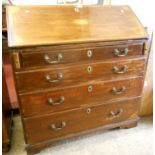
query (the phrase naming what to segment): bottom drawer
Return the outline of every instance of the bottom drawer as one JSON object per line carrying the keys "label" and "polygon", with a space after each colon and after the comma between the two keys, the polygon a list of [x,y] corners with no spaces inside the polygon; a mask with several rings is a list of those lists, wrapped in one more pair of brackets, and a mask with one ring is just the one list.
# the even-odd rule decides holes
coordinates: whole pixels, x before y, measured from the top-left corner
{"label": "bottom drawer", "polygon": [[140,98],[136,98],[134,99],[126,100],[110,103],[112,104],[102,104],[90,107],[86,107],[86,108],[67,111],[60,113],[51,114],[38,117],[25,118],[23,121],[25,129],[26,139],[26,143],[30,144],[47,140],[51,138],[55,138],[75,133],[105,125],[107,124],[114,123],[137,117],[140,103]]}

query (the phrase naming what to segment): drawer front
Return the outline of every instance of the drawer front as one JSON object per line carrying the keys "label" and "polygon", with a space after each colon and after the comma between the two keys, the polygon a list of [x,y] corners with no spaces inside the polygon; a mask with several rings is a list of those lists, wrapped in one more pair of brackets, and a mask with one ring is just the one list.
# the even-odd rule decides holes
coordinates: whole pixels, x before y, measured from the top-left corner
{"label": "drawer front", "polygon": [[116,102],[114,102],[110,104],[94,106],[95,107],[85,107],[85,108],[68,111],[62,113],[58,113],[53,115],[52,114],[41,117],[37,117],[24,119],[23,123],[24,123],[27,140],[27,143],[32,144],[38,142],[39,142],[53,138],[53,139],[59,137],[65,136],[69,133],[71,135],[82,131],[101,126],[126,120],[132,118],[136,118],[137,116],[140,103],[140,98],[138,98],[131,100],[127,100]]}
{"label": "drawer front", "polygon": [[49,65],[60,64],[76,62],[82,61],[97,60],[109,59],[116,58],[123,58],[121,57],[127,58],[131,56],[138,56],[142,55],[142,43],[136,44],[138,43],[135,44],[123,45],[107,46],[90,48],[78,49],[58,50],[50,48],[48,48],[40,51],[35,49],[34,50],[25,52],[23,51],[21,55],[21,63],[23,68],[31,67],[44,66]]}
{"label": "drawer front", "polygon": [[[58,91],[52,91],[41,93],[37,93],[28,95],[24,95],[20,96],[20,98],[22,110],[21,110],[24,116],[40,115],[43,114],[52,112],[56,112],[64,110],[72,109],[73,108],[78,108],[84,105],[90,105],[97,104],[101,102],[105,103],[115,101],[118,99],[127,99],[133,97],[141,96],[141,94],[143,83],[143,78],[135,78],[133,79],[123,80],[112,82],[106,82],[94,83],[90,85],[83,85],[78,87],[74,87]],[[93,88],[90,92],[89,88]]]}
{"label": "drawer front", "polygon": [[140,58],[136,59],[129,59],[125,61],[124,60],[120,61],[107,61],[99,63],[87,63],[79,65],[73,65],[63,66],[56,69],[50,68],[39,70],[34,70],[23,72],[16,73],[16,78],[18,91],[21,93],[32,91],[48,89],[59,89],[59,88],[71,86],[80,84],[84,82],[92,81],[97,80],[114,80],[122,78],[126,78],[136,76],[142,76],[144,72],[145,63],[145,59],[143,58]]}

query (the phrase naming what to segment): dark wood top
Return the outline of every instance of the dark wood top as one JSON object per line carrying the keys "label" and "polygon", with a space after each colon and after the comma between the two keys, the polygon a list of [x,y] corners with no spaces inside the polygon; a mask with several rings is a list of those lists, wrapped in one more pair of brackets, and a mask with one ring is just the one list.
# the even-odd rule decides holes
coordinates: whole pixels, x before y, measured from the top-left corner
{"label": "dark wood top", "polygon": [[135,15],[132,11],[128,6],[83,6],[79,12],[75,11],[75,6],[7,6],[7,18],[8,38],[9,46],[12,47],[43,45],[63,44],[72,43],[86,42],[105,41],[119,40],[134,39],[146,38],[147,35],[143,27]]}

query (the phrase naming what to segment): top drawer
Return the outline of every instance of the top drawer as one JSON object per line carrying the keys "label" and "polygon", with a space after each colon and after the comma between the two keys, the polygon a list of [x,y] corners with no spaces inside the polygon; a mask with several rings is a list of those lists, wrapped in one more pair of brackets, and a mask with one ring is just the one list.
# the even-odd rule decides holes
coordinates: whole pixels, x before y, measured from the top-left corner
{"label": "top drawer", "polygon": [[59,64],[70,63],[82,61],[91,61],[97,60],[110,59],[117,58],[117,59],[122,57],[127,58],[131,56],[137,56],[142,55],[142,53],[143,43],[141,42],[137,43],[128,44],[120,45],[109,45],[97,47],[92,47],[88,48],[88,47],[77,48],[73,48],[71,49],[66,47],[62,49],[60,49],[49,47],[48,46],[44,48],[33,48],[22,50],[20,57],[20,61],[21,67],[25,68],[32,67],[37,67],[50,65]]}

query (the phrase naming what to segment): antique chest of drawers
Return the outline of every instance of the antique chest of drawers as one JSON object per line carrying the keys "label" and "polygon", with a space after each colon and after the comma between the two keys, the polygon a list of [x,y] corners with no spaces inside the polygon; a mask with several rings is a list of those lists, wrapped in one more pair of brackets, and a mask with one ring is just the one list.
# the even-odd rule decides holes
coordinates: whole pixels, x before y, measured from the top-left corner
{"label": "antique chest of drawers", "polygon": [[141,101],[141,95],[147,62],[148,53],[147,52],[147,34],[135,15],[128,6],[85,6],[80,8],[71,6],[7,6],[7,13],[8,41],[13,60],[14,74],[18,96],[20,103],[20,109],[24,132],[27,152],[32,153],[38,151],[42,148],[65,139],[78,136],[95,131],[109,129],[118,127],[123,128],[129,128],[137,125],[139,108]]}

